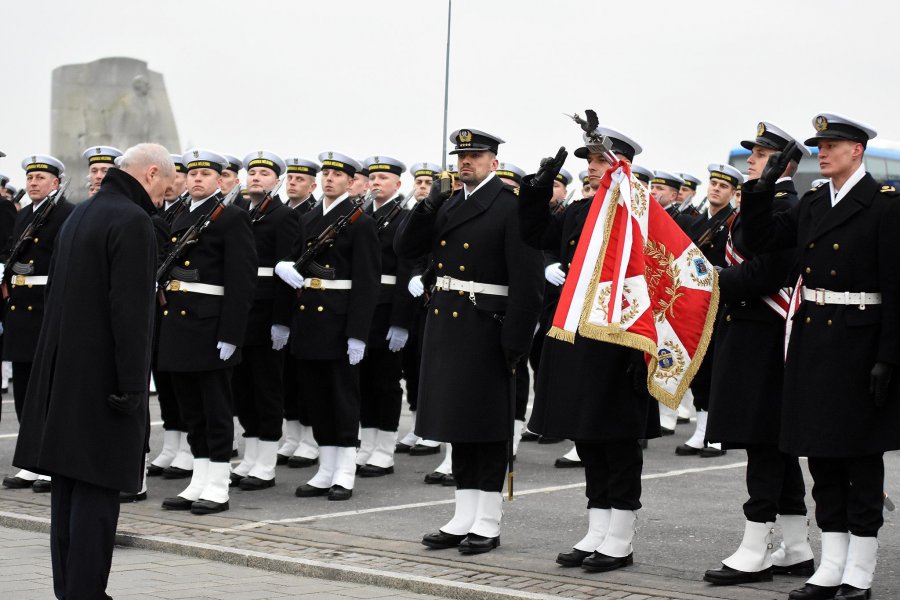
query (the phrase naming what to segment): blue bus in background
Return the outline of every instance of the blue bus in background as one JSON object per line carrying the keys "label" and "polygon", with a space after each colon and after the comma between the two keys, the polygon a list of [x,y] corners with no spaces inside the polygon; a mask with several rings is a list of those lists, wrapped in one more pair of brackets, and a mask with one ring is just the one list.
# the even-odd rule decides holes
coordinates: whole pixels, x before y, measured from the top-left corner
{"label": "blue bus in background", "polygon": [[[875,139],[869,142],[864,157],[864,162],[866,169],[876,180],[884,185],[890,185],[900,188],[900,143]],[[810,189],[814,180],[821,178],[817,161],[818,148],[810,148],[813,157],[804,157],[798,166],[798,170],[794,178],[795,186],[800,197]],[[738,147],[731,150],[729,156],[729,163],[747,176],[747,165],[746,160],[751,151]]]}

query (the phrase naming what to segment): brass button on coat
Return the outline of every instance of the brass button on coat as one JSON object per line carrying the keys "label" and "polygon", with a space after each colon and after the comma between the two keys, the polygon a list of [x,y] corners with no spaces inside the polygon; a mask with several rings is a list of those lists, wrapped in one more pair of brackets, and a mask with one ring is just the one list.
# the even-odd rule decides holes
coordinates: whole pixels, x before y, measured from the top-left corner
{"label": "brass button on coat", "polygon": [[838,251],[840,247],[838,243],[834,243],[836,244],[833,244],[833,249],[836,251]]}
{"label": "brass button on coat", "polygon": [[811,267],[806,267],[805,269],[805,273],[810,274],[812,271]]}

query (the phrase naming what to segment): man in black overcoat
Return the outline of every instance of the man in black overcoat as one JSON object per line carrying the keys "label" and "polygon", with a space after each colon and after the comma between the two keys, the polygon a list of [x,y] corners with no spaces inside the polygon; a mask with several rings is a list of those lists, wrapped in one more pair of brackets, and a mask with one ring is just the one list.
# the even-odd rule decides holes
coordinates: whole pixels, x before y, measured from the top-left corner
{"label": "man in black overcoat", "polygon": [[427,199],[415,207],[401,225],[394,244],[399,257],[412,260],[430,252],[436,268],[437,288],[429,306],[424,334],[416,433],[423,438],[453,443],[453,474],[457,482],[455,516],[436,532],[425,535],[421,543],[432,548],[458,547],[461,553],[484,553],[498,547],[502,509],[502,490],[515,407],[510,401],[512,368],[527,355],[539,318],[543,284],[540,252],[525,245],[520,235],[517,208],[519,199],[495,174],[500,138],[472,129],[462,129],[451,134],[463,188],[447,200],[436,183]]}
{"label": "man in black overcoat", "polygon": [[883,523],[883,452],[900,449],[900,400],[897,388],[900,359],[900,264],[896,257],[896,238],[900,225],[900,202],[893,186],[879,184],[866,170],[863,161],[867,141],[877,134],[870,126],[840,115],[823,113],[813,119],[816,135],[804,144],[818,146],[819,171],[830,180],[804,195],[796,207],[773,215],[775,184],[791,152],[770,157],[761,178],[745,186],[741,212],[748,248],[758,252],[795,247],[801,280],[796,287],[800,304],[793,316],[785,367],[780,443],[781,450],[795,456],[807,456],[818,527],[822,530],[822,552],[819,567],[804,587],[790,593],[791,600],[870,598],[878,545],[877,534]]}
{"label": "man in black overcoat", "polygon": [[[804,482],[798,458],[779,451],[783,376],[785,324],[789,303],[788,281],[794,254],[791,249],[755,255],[747,246],[740,211],[728,231],[725,258],[728,266],[719,270],[720,305],[716,330],[714,366],[712,371],[707,438],[728,448],[745,448],[747,453],[747,490],[749,497],[743,508],[746,520],[743,539],[737,552],[725,559],[722,568],[706,571],[705,580],[722,586],[771,579],[773,574],[813,575],[813,554],[808,541]],[[751,153],[747,160],[750,179],[758,179],[772,154],[783,150],[793,138],[775,125],[763,121],[757,126],[757,138],[740,142]],[[777,181],[773,210],[779,212],[796,206],[798,198],[791,178],[803,156],[810,155],[805,146],[797,146],[788,165]],[[776,516],[783,531],[783,541],[774,553],[770,552]]]}
{"label": "man in black overcoat", "polygon": [[60,231],[50,271],[47,308],[38,343],[14,459],[17,466],[54,477],[51,495],[51,551],[55,593],[58,598],[108,598],[105,592],[111,562],[119,509],[119,491],[136,493],[142,485],[148,413],[148,392],[156,262],[156,243],[150,217],[175,172],[167,151],[157,144],[139,144],[125,152],[121,168],[109,170],[97,194],[77,207]]}

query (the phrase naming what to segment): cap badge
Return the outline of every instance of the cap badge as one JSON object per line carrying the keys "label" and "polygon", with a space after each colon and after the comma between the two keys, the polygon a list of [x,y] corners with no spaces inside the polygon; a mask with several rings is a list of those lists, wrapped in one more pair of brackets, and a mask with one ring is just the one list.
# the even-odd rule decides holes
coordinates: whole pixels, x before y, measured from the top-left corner
{"label": "cap badge", "polygon": [[263,151],[258,151],[257,153],[257,157],[259,158],[263,158]]}
{"label": "cap badge", "polygon": [[827,130],[828,126],[828,122],[825,116],[820,115],[815,118],[815,129],[820,132]]}
{"label": "cap badge", "polygon": [[333,159],[333,152],[329,151],[327,155],[328,157],[328,159]]}
{"label": "cap badge", "polygon": [[458,141],[462,143],[470,143],[472,140],[472,133],[467,130],[461,130],[458,136]]}
{"label": "cap badge", "polygon": [[194,158],[199,158],[199,152],[198,150],[194,150],[193,153]]}
{"label": "cap badge", "polygon": [[101,154],[102,151],[100,147],[96,147],[95,152],[97,154]]}
{"label": "cap badge", "polygon": [[766,131],[765,124],[761,121],[758,125],[757,130],[757,137],[762,137]]}

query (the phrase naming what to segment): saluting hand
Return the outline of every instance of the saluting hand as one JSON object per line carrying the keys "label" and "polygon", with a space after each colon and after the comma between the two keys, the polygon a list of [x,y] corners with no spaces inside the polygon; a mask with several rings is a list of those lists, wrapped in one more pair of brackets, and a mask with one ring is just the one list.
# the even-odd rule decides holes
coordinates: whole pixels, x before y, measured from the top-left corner
{"label": "saluting hand", "polygon": [[779,179],[786,169],[797,146],[796,142],[792,140],[785,147],[782,151],[773,153],[769,156],[765,167],[758,181],[753,189],[755,191],[761,192],[773,189],[775,182]]}
{"label": "saluting hand", "polygon": [[560,147],[557,153],[554,157],[548,157],[541,160],[539,168],[535,176],[531,181],[533,186],[538,187],[543,187],[552,186],[553,182],[558,174],[559,174],[568,155],[565,147]]}

